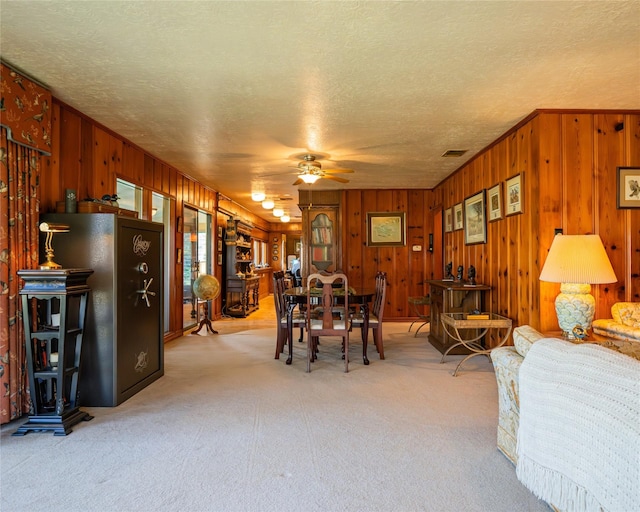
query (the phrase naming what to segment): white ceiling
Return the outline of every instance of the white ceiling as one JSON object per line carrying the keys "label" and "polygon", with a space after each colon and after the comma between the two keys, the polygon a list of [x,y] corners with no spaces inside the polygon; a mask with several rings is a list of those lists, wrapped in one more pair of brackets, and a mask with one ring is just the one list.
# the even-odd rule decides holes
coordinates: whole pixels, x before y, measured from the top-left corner
{"label": "white ceiling", "polygon": [[[271,221],[276,220],[250,199],[251,189],[262,188],[272,197],[297,196],[295,165],[306,151],[323,156],[323,168],[353,168],[347,186],[321,179],[313,188],[431,188],[536,108],[640,109],[640,1],[371,1],[365,2],[285,1],[67,1],[45,2],[0,0],[0,48],[2,59],[47,85],[58,98],[184,172]],[[442,158],[448,149],[468,149],[463,158]]]}

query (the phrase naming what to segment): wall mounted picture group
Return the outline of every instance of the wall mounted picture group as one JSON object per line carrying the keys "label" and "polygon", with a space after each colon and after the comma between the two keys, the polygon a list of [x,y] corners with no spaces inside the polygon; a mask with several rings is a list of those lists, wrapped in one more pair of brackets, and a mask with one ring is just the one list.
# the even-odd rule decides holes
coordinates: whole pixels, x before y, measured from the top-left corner
{"label": "wall mounted picture group", "polygon": [[[464,240],[466,245],[486,243],[487,237],[487,221],[492,222],[500,220],[507,216],[523,213],[523,172],[509,178],[505,181],[503,198],[503,186],[501,182],[486,190],[486,196],[484,189],[471,196],[467,197],[464,201],[444,210],[444,232],[449,233],[457,230],[464,229]],[[640,169],[623,168],[629,171],[628,175],[619,173],[618,194],[622,194],[624,187],[632,191],[637,189],[635,204],[620,207],[640,207]],[[627,179],[626,183],[621,185],[621,180]]]}

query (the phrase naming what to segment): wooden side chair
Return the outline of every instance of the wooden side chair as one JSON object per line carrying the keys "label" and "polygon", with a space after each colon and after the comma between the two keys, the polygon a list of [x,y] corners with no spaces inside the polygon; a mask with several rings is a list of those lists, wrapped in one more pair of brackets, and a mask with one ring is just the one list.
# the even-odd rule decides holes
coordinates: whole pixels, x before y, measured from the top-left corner
{"label": "wooden side chair", "polygon": [[[288,341],[290,334],[288,320],[288,305],[284,296],[284,292],[286,288],[284,272],[280,271],[273,272],[273,282],[274,298],[277,326],[277,333],[275,359],[279,359],[280,354],[284,352],[284,344]],[[296,310],[292,311],[292,328],[299,327],[301,332],[300,337],[302,338],[305,325],[305,318],[304,314]],[[289,353],[286,364],[292,364],[293,349],[291,344],[289,345]]]}
{"label": "wooden side chair", "polygon": [[[375,280],[375,293],[369,313],[369,327],[372,331],[374,343],[381,359],[385,358],[384,353],[382,327],[384,307],[386,299],[387,276],[386,272],[379,271],[376,275]],[[360,311],[353,315],[352,322],[353,327],[360,325],[363,342],[364,340],[364,318],[362,312]],[[368,359],[365,352],[363,356],[366,364],[368,364]],[[366,351],[366,346],[362,348]]]}
{"label": "wooden side chair", "polygon": [[[307,315],[306,319],[307,335],[307,372],[311,372],[311,362],[315,361],[318,338],[322,336],[331,336],[342,337],[344,354],[344,371],[348,373],[349,334],[350,330],[348,280],[346,275],[342,273],[336,273],[329,275],[315,273],[309,275],[307,279]],[[317,284],[321,284],[321,288],[317,288]],[[335,287],[339,282],[341,287]]]}

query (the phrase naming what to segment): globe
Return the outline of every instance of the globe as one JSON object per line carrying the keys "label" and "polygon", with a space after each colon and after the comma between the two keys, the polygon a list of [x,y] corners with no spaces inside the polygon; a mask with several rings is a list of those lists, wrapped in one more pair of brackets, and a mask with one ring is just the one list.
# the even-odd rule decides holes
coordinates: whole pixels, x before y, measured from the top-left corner
{"label": "globe", "polygon": [[203,274],[194,281],[192,288],[196,297],[201,300],[214,300],[220,295],[220,284],[217,278],[211,275]]}

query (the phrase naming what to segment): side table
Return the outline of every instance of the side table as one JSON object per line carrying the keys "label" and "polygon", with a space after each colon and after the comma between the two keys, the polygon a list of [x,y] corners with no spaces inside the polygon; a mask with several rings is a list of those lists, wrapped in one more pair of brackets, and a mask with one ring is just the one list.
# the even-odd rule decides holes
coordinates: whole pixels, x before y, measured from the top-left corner
{"label": "side table", "polygon": [[71,427],[81,421],[89,421],[94,417],[78,408],[80,391],[78,384],[81,361],[81,354],[88,300],[90,289],[86,281],[95,272],[91,269],[66,269],[34,270],[18,270],[18,274],[24,281],[24,286],[19,292],[22,297],[22,307],[31,404],[29,419],[13,435],[24,435],[31,431],[51,431],[57,436],[64,436],[72,431]]}
{"label": "side table", "polygon": [[[490,357],[490,351],[505,344],[512,330],[512,320],[494,313],[482,313],[489,317],[485,319],[467,319],[467,313],[442,313],[440,316],[443,330],[457,342],[450,346],[444,353],[440,362],[444,363],[445,357],[453,350],[457,347],[462,345],[468,349],[471,353],[462,359],[458,364],[452,376],[457,376],[457,372],[462,364],[472,357],[479,355],[483,355]],[[480,341],[490,329],[504,329],[505,333],[499,344],[494,347],[487,348],[477,341]],[[465,338],[460,331],[467,329],[475,329],[479,333],[474,337]]]}

